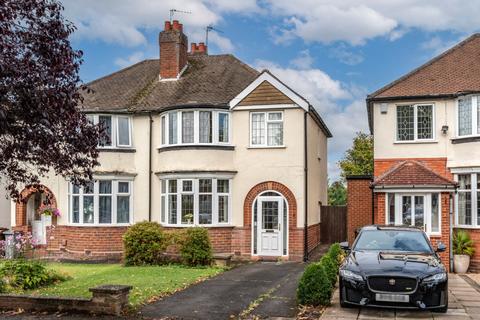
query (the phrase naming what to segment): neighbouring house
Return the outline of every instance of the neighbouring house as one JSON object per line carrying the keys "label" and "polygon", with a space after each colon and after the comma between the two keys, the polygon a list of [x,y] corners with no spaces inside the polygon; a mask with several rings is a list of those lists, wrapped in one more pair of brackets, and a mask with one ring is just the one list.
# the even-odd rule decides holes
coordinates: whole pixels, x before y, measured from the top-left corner
{"label": "neighbouring house", "polygon": [[[199,225],[208,228],[215,252],[234,255],[239,258],[256,259],[271,257],[295,260],[303,260],[320,241],[320,206],[327,203],[327,141],[331,134],[321,117],[309,103],[266,69],[260,73],[230,54],[209,55],[207,45],[191,43],[189,52],[188,40],[180,23],[167,21],[159,37],[160,59],[145,60],[87,84],[94,92],[86,94],[82,109],[94,123],[103,123],[109,135],[99,143],[101,165],[95,171],[94,181],[86,187],[71,185],[64,178],[52,175],[44,179],[42,190],[25,189],[22,193],[29,199],[24,203],[16,203],[11,210],[12,224],[17,231],[32,230],[45,246],[45,254],[78,259],[120,258],[122,254],[122,236],[130,224],[146,220],[160,222],[167,230]],[[54,206],[60,209],[62,216],[53,220],[54,228],[46,228],[35,210],[49,194]]]}
{"label": "neighbouring house", "polygon": [[460,229],[466,229],[475,241],[476,253],[472,259],[471,270],[480,271],[480,33],[474,35],[404,76],[368,96],[367,107],[370,129],[374,137],[374,176],[371,182],[369,177],[352,177],[348,180],[349,212],[348,225],[350,242],[353,238],[353,230],[362,225],[371,223],[382,224],[406,224],[424,228],[435,245],[440,241],[447,245],[448,251],[441,254],[443,260],[448,266],[451,259],[451,232]]}

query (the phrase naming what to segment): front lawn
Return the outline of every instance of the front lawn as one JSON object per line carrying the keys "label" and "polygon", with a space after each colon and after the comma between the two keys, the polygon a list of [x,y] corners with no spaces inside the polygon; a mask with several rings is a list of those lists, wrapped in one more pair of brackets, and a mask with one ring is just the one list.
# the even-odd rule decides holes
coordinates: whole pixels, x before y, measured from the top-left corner
{"label": "front lawn", "polygon": [[100,285],[107,284],[122,284],[134,286],[129,297],[130,304],[134,307],[146,302],[155,297],[165,295],[176,291],[200,280],[218,274],[224,270],[220,268],[214,268],[200,267],[196,268],[177,265],[158,266],[125,267],[118,264],[80,264],[58,263],[51,263],[47,266],[71,277],[68,281],[46,287],[25,292],[31,294],[36,294],[44,296],[83,297],[91,297],[91,293],[87,289]]}

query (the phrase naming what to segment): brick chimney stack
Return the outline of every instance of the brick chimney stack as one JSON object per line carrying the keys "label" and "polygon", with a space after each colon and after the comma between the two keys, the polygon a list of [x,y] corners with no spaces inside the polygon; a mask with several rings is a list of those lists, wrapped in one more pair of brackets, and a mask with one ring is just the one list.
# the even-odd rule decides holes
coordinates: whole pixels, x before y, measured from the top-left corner
{"label": "brick chimney stack", "polygon": [[160,32],[159,38],[160,54],[160,79],[177,79],[187,64],[188,38],[183,32],[183,25],[178,20],[174,20],[172,24],[170,21],[165,21],[164,31]]}
{"label": "brick chimney stack", "polygon": [[207,54],[207,46],[202,42],[201,41],[198,45],[195,43],[191,43],[191,52],[189,53],[197,55],[198,54]]}

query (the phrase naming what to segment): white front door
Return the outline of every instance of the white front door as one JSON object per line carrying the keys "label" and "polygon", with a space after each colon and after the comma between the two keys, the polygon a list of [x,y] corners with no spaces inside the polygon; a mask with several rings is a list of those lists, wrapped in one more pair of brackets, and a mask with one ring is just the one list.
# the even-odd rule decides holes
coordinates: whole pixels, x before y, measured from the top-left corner
{"label": "white front door", "polygon": [[258,237],[259,241],[258,246],[258,254],[266,256],[282,256],[282,245],[283,241],[282,234],[282,223],[281,215],[283,212],[283,199],[280,197],[260,197],[258,201],[258,207],[259,219]]}

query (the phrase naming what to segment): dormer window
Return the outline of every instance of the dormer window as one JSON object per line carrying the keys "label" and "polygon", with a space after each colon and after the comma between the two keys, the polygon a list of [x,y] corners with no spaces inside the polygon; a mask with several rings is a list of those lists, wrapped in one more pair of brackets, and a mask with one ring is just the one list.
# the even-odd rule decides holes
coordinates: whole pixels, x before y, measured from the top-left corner
{"label": "dormer window", "polygon": [[104,136],[100,139],[98,147],[102,149],[115,148],[132,148],[131,123],[131,118],[126,115],[118,115],[88,114],[87,117],[92,123],[97,124],[102,124],[105,129]]}
{"label": "dormer window", "polygon": [[227,111],[211,110],[184,110],[180,111],[171,111],[166,113],[161,116],[161,146],[182,145],[199,145],[226,144],[230,144],[230,115]]}
{"label": "dormer window", "polygon": [[457,132],[457,136],[460,137],[476,136],[480,135],[480,96],[465,96],[459,98],[457,102],[457,123],[458,127]]}

